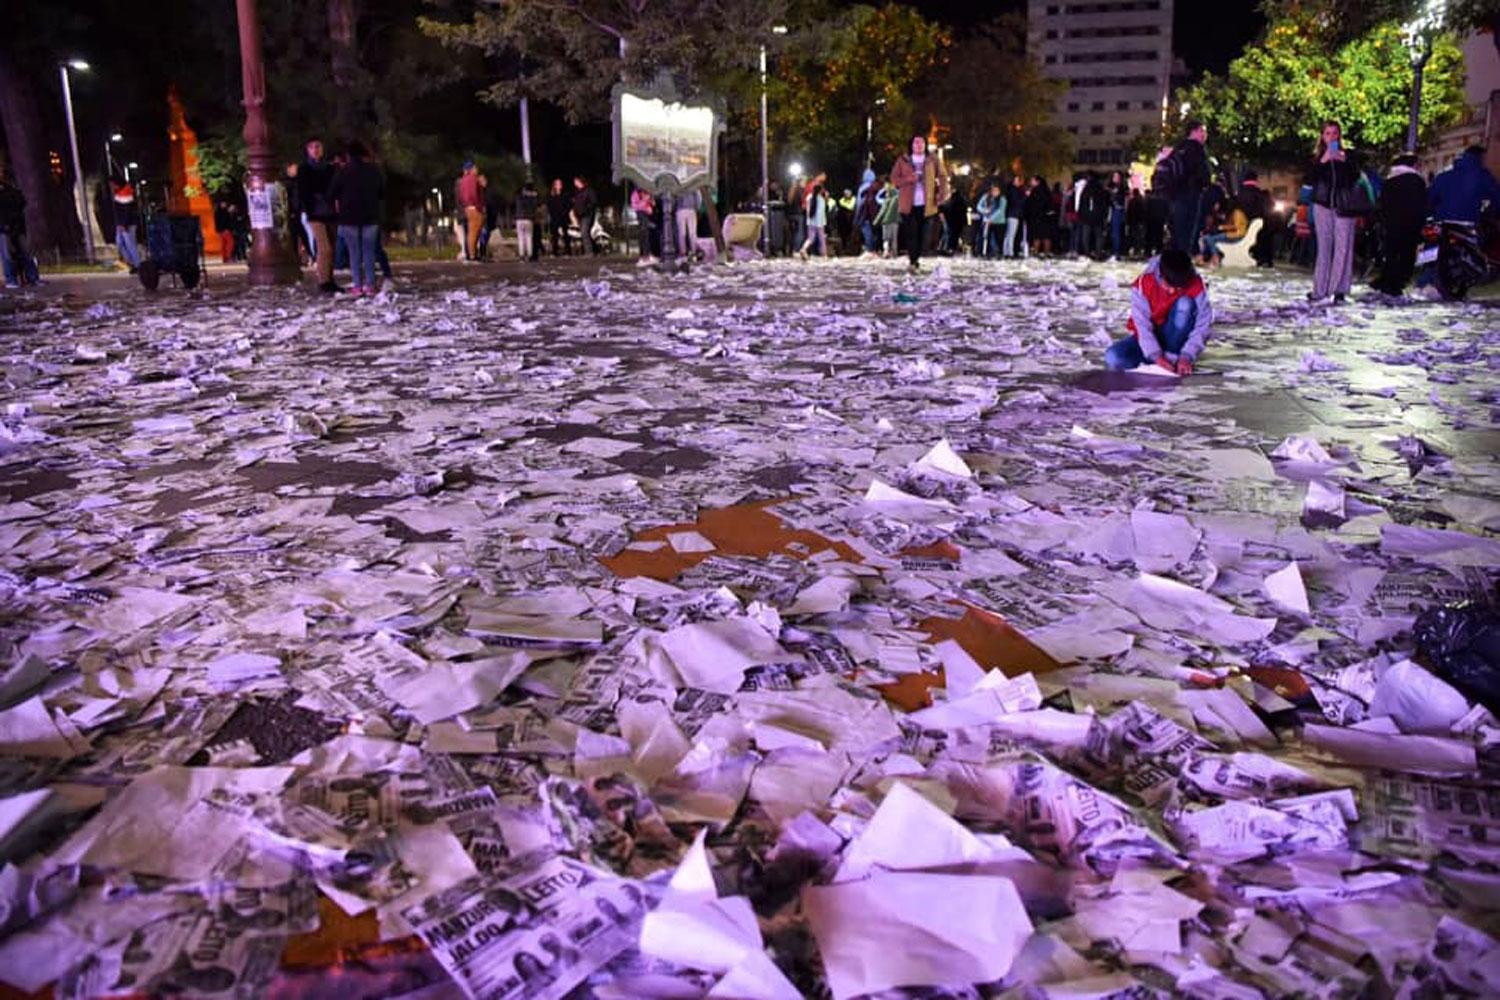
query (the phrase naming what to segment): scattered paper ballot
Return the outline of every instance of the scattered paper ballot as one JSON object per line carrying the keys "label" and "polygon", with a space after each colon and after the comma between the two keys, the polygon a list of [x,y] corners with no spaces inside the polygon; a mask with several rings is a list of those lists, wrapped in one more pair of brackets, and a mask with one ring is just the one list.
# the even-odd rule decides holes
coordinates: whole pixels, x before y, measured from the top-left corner
{"label": "scattered paper ballot", "polygon": [[861,880],[803,889],[802,906],[823,960],[825,975],[835,1000],[901,987],[990,982],[1004,977],[1032,932],[1032,924],[1015,886],[1009,878],[912,872],[876,872]]}
{"label": "scattered paper ballot", "polygon": [[673,550],[680,553],[699,553],[715,551],[716,546],[711,541],[700,533],[695,531],[686,531],[669,533],[667,539]]}
{"label": "scattered paper ballot", "polygon": [[251,653],[235,653],[214,659],[208,665],[208,679],[212,684],[226,686],[233,686],[264,678],[280,676],[280,661],[277,657]]}
{"label": "scattered paper ballot", "polygon": [[757,919],[749,899],[743,896],[718,897],[705,848],[706,831],[702,829],[675,872],[659,905],[643,919],[639,947],[644,956],[724,975],[732,981],[720,984],[718,996],[760,1000],[797,1000],[800,995],[766,954]]}
{"label": "scattered paper ballot", "polygon": [[686,686],[722,694],[734,694],[743,683],[745,671],[753,666],[795,659],[759,624],[747,617],[679,626],[661,635],[660,644]]}
{"label": "scattered paper ballot", "polygon": [[1305,615],[1311,612],[1304,583],[1297,563],[1294,561],[1265,578],[1264,587],[1267,596],[1277,603],[1289,609]]}
{"label": "scattered paper ballot", "polygon": [[960,457],[947,440],[943,439],[935,445],[914,464],[917,470],[922,472],[962,478],[973,478],[973,472],[967,463]]}

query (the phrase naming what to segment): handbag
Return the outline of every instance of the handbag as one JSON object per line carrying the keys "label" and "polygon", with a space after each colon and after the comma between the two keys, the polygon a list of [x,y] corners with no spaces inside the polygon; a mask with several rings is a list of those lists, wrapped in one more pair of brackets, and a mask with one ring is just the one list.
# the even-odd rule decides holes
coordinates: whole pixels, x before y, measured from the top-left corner
{"label": "handbag", "polygon": [[1371,214],[1375,207],[1368,183],[1361,175],[1353,185],[1341,189],[1337,187],[1333,189],[1331,206],[1340,217],[1353,218]]}

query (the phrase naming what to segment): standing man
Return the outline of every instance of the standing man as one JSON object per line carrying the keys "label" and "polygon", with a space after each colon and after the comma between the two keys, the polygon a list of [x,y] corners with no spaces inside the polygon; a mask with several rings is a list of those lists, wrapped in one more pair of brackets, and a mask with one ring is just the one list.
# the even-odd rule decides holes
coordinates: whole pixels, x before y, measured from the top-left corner
{"label": "standing man", "polygon": [[517,255],[519,261],[530,261],[535,259],[534,219],[538,205],[538,192],[528,178],[523,184],[515,199],[514,206],[515,223],[517,232]]}
{"label": "standing man", "polygon": [[460,208],[463,214],[465,230],[465,259],[469,262],[477,262],[478,240],[484,221],[484,194],[477,168],[473,160],[465,160],[463,166],[457,189]]}
{"label": "standing man", "polygon": [[1201,121],[1189,121],[1184,138],[1162,164],[1168,168],[1172,239],[1177,248],[1190,255],[1194,252],[1201,223],[1201,196],[1211,181],[1206,147],[1207,129]]}
{"label": "standing man", "polygon": [[547,208],[551,253],[554,258],[559,256],[559,237],[568,256],[572,256],[571,239],[568,230],[568,218],[571,208],[570,200],[564,189],[564,184],[562,178],[555,178],[552,183],[547,201]]}
{"label": "standing man", "polygon": [[1025,180],[1016,174],[1004,190],[1006,209],[1005,229],[1002,249],[1004,257],[1013,258],[1026,256],[1027,243],[1023,232],[1023,224],[1027,199]]}
{"label": "standing man", "polygon": [[675,234],[679,256],[691,259],[696,255],[697,246],[698,216],[702,198],[700,192],[695,190],[678,193],[675,211]]}
{"label": "standing man", "polygon": [[297,173],[298,197],[312,235],[315,251],[315,259],[320,291],[330,294],[339,290],[333,279],[335,257],[332,239],[333,227],[336,221],[330,191],[334,175],[334,167],[324,161],[324,148],[320,139],[314,138],[306,143],[304,160]]}
{"label": "standing man", "polygon": [[1414,272],[1416,254],[1427,215],[1428,199],[1427,187],[1413,154],[1405,153],[1395,158],[1379,197],[1377,210],[1384,232],[1384,259],[1379,276],[1372,283],[1373,288],[1389,296],[1400,297]]}
{"label": "standing man", "polygon": [[589,248],[591,255],[597,255],[599,251],[593,237],[592,232],[597,212],[597,197],[583,176],[575,176],[574,181],[575,192],[573,202],[573,213],[579,226],[580,237]]}
{"label": "standing man", "polygon": [[127,182],[113,186],[114,216],[116,227],[115,242],[120,258],[128,265],[129,273],[136,274],[140,264],[140,258],[136,235],[136,230],[139,223],[139,214],[132,185]]}
{"label": "standing man", "polygon": [[939,169],[936,156],[928,156],[925,136],[916,135],[911,138],[908,152],[899,157],[892,169],[891,179],[899,193],[899,207],[908,245],[909,269],[914,273],[920,269],[920,258],[924,246],[928,220],[938,214],[941,205],[948,197],[948,184],[945,172]]}

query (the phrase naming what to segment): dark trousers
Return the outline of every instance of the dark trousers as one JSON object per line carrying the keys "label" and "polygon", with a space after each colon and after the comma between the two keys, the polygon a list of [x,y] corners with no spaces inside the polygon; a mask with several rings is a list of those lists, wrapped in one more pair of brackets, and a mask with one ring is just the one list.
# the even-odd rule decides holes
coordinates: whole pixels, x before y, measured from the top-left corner
{"label": "dark trousers", "polygon": [[927,223],[927,218],[924,207],[915,205],[912,211],[902,216],[903,238],[906,241],[910,263],[914,266],[919,262],[925,242]]}
{"label": "dark trousers", "polygon": [[580,219],[579,227],[581,242],[588,247],[591,255],[596,255],[600,252],[592,235],[592,230],[595,220],[595,213],[590,213]]}
{"label": "dark trousers", "polygon": [[1390,295],[1400,295],[1414,274],[1416,253],[1421,239],[1421,229],[1405,231],[1389,229],[1386,234],[1385,256],[1380,276],[1373,287]]}
{"label": "dark trousers", "polygon": [[566,220],[549,219],[549,224],[551,252],[553,257],[559,256],[559,242],[561,241],[563,247],[568,255],[572,255],[571,239],[568,233]]}
{"label": "dark trousers", "polygon": [[1197,249],[1197,239],[1200,222],[1199,208],[1200,204],[1200,193],[1194,192],[1173,198],[1171,205],[1172,244],[1177,248],[1191,255]]}

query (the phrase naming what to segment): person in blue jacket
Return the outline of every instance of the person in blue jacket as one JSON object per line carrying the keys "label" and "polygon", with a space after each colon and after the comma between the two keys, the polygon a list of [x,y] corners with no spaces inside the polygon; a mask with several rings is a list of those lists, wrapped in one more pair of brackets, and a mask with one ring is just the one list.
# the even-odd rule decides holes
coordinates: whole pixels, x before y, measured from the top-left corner
{"label": "person in blue jacket", "polygon": [[1433,216],[1438,220],[1474,223],[1479,221],[1482,204],[1488,200],[1491,214],[1500,209],[1500,183],[1484,165],[1485,149],[1472,145],[1453,164],[1434,179],[1428,193]]}

